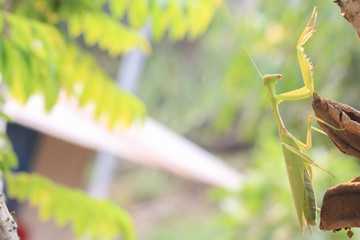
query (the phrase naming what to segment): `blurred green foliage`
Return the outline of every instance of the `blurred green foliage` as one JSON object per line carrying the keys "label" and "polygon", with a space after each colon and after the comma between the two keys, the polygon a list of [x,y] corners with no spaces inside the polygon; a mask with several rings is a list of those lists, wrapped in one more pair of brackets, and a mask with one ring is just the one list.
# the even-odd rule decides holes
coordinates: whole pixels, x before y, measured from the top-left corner
{"label": "blurred green foliage", "polygon": [[[141,101],[131,94],[118,88],[117,84],[98,66],[93,56],[80,46],[78,41],[81,36],[86,47],[96,47],[114,57],[138,48],[145,53],[151,53],[151,47],[147,39],[142,35],[141,30],[147,25],[152,27],[154,36],[157,40],[161,40],[167,31],[171,40],[180,40],[184,38],[195,39],[205,31],[212,19],[215,11],[221,4],[222,0],[172,0],[168,1],[156,0],[99,0],[95,1],[87,0],[32,0],[0,1],[0,44],[1,100],[9,95],[24,105],[32,95],[42,94],[46,110],[50,111],[58,100],[61,91],[79,106],[91,109],[95,120],[99,120],[112,130],[128,128],[135,122],[145,120],[145,106]],[[117,206],[108,202],[95,200],[83,193],[55,184],[48,179],[34,174],[11,175],[10,169],[17,166],[15,155],[6,136],[0,136],[1,140],[0,168],[7,179],[8,191],[12,197],[22,201],[29,200],[31,204],[38,207],[40,211],[40,218],[47,220],[53,217],[60,226],[70,222],[77,237],[85,236],[89,238],[112,238],[120,236],[124,239],[135,239],[135,232],[131,218]]]}
{"label": "blurred green foliage", "polygon": [[63,226],[69,223],[72,225],[76,237],[80,238],[86,235],[90,238],[112,239],[118,236],[123,236],[124,239],[134,240],[136,237],[135,230],[131,218],[126,212],[110,201],[91,198],[80,190],[70,189],[68,187],[55,183],[48,179],[36,173],[19,173],[15,174],[7,174],[6,177],[8,189],[8,194],[11,198],[15,198],[22,202],[28,200],[30,205],[39,209],[39,216],[41,220],[46,221],[54,217],[58,226]]}
{"label": "blurred green foliage", "polygon": [[[145,70],[143,83],[140,87],[139,94],[147,104],[151,115],[180,132],[189,136],[202,145],[215,149],[224,138],[235,135],[234,140],[247,149],[234,164],[243,166],[242,171],[246,179],[239,191],[231,192],[220,189],[214,190],[211,195],[223,211],[216,225],[212,220],[204,225],[209,228],[223,227],[227,233],[212,237],[218,240],[249,239],[344,239],[344,233],[323,233],[313,229],[313,236],[300,237],[275,123],[272,116],[261,80],[243,48],[243,44],[247,47],[262,73],[282,73],[284,77],[278,84],[279,93],[301,87],[302,83],[296,55],[295,46],[298,38],[311,13],[314,3],[318,6],[317,32],[305,46],[306,52],[315,65],[315,89],[320,95],[343,102],[358,108],[359,70],[357,66],[360,60],[357,44],[358,40],[351,26],[341,16],[338,7],[331,2],[320,1],[304,2],[295,0],[251,1],[228,1],[228,6],[220,9],[205,36],[198,40],[193,39],[203,33],[220,2],[215,0],[153,1],[138,0],[130,1],[109,1],[111,17],[99,8],[105,1],[73,1],[13,1],[23,3],[14,8],[21,17],[5,12],[1,16],[4,37],[16,41],[4,41],[2,56],[12,50],[14,58],[2,63],[3,77],[7,77],[15,97],[24,102],[35,90],[48,88],[49,108],[55,103],[59,84],[69,91],[73,91],[66,79],[77,80],[69,77],[75,67],[69,59],[84,60],[89,68],[94,68],[93,61],[74,50],[71,56],[59,56],[62,48],[52,49],[48,36],[64,47],[71,49],[67,42],[83,34],[85,42],[89,47],[99,43],[100,48],[114,55],[139,47],[145,51],[149,51],[147,40],[140,36],[138,30],[146,23],[146,19],[152,18],[152,35],[157,44]],[[335,174],[335,179],[314,168],[314,185],[320,207],[323,194],[328,187],[357,176],[359,169],[357,160],[339,153],[327,137],[314,133],[313,148],[308,154],[312,159]],[[280,110],[288,128],[298,139],[305,139],[307,115],[312,113],[309,99],[281,104]],[[185,231],[177,235],[175,230],[186,228],[183,224],[154,235],[153,239],[191,239]],[[50,78],[41,78],[46,84],[37,83],[38,88],[26,81],[25,72],[13,71],[19,66],[33,74],[34,81],[44,75]],[[82,100],[99,99],[99,107],[107,105],[101,95],[84,94]],[[183,39],[186,35],[191,42],[182,41],[171,45],[161,40],[166,32],[171,41]],[[199,235],[192,235],[193,239],[211,239],[210,233],[197,228]],[[61,22],[68,22],[69,38],[61,39],[66,35],[61,26]],[[23,18],[31,18],[36,24],[29,28]],[[92,28],[101,22],[107,22],[108,28]],[[190,222],[186,227],[193,234],[195,223]],[[54,70],[55,63],[62,63],[64,68]],[[125,15],[128,23],[125,27],[120,21]],[[44,29],[57,33],[41,35]],[[142,103],[135,102],[140,106],[136,111],[143,113]],[[117,40],[123,40],[116,48],[113,43]],[[101,84],[108,90],[114,89],[107,84]],[[107,80],[100,70],[98,77]],[[223,231],[214,228],[214,234]],[[60,73],[69,74],[59,78]],[[45,24],[52,26],[40,29]],[[128,36],[120,39],[120,34]],[[63,64],[66,59],[71,64]],[[130,120],[125,116],[126,124]],[[57,78],[63,81],[52,81]],[[38,37],[43,45],[39,44]],[[18,65],[19,60],[24,62]]]}
{"label": "blurred green foliage", "polygon": [[[301,236],[297,221],[282,155],[278,131],[269,106],[261,78],[257,73],[244,49],[243,44],[248,48],[262,74],[282,73],[284,77],[277,85],[278,92],[284,92],[303,86],[295,48],[298,39],[311,14],[314,4],[318,7],[317,31],[304,47],[307,54],[315,65],[314,79],[316,92],[321,96],[334,99],[359,109],[359,90],[360,86],[358,65],[360,58],[358,47],[359,41],[351,25],[341,16],[338,7],[330,1],[315,1],[307,2],[291,0],[285,1],[276,0],[272,1],[228,1],[228,7],[219,11],[205,36],[194,42],[179,42],[172,51],[167,44],[162,43],[154,47],[157,53],[149,58],[149,63],[145,70],[144,82],[140,87],[140,95],[147,103],[151,115],[213,151],[223,138],[235,133],[237,141],[251,147],[246,148],[246,153],[240,154],[232,151],[232,156],[242,155],[234,165],[244,166],[242,170],[246,179],[239,191],[231,192],[219,189],[212,191],[211,196],[220,206],[224,213],[219,219],[221,225],[229,231],[226,235],[209,238],[218,240],[247,239],[342,239],[347,236],[344,231],[334,234],[330,232],[324,233],[313,227],[313,235]],[[313,132],[313,148],[305,153],[316,162],[333,173],[335,178],[320,170],[314,169],[314,186],[317,197],[318,206],[322,205],[322,197],[327,188],[349,180],[357,176],[360,169],[357,159],[340,153],[327,137]],[[312,113],[311,99],[282,103],[279,108],[287,127],[298,139],[305,140],[307,116]]]}

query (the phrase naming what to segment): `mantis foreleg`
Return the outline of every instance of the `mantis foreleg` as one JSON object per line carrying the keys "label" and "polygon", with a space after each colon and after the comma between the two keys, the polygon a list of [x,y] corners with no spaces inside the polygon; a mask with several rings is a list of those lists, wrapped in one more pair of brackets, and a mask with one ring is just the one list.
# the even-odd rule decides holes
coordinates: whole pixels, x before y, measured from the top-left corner
{"label": "mantis foreleg", "polygon": [[304,87],[277,95],[276,98],[277,104],[283,101],[294,100],[298,100],[306,98],[311,97],[314,91],[314,86],[312,74],[313,74],[313,65],[307,57],[304,51],[303,45],[307,42],[314,32],[316,32],[315,27],[317,16],[316,8],[314,7],[311,17],[307,25],[299,38],[298,42],[296,46],[297,52],[300,68],[304,83]]}

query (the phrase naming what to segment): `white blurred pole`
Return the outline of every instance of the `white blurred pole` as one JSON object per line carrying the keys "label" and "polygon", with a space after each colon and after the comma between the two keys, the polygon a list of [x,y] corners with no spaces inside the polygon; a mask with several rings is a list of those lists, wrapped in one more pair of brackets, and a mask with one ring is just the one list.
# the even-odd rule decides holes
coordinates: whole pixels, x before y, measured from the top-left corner
{"label": "white blurred pole", "polygon": [[96,156],[91,177],[88,188],[88,194],[93,197],[98,198],[104,198],[107,196],[109,188],[112,178],[114,174],[113,168],[117,167],[116,166],[116,159],[113,155],[102,152],[100,152],[96,154]]}
{"label": "white blurred pole", "polygon": [[[104,198],[108,195],[108,191],[117,165],[117,160],[115,156],[104,152],[98,152],[96,156],[95,161],[93,168],[92,174],[88,188],[88,193],[92,196],[98,198]],[[121,88],[133,93],[136,89],[138,80],[143,67],[145,61],[145,57],[139,48],[130,52],[124,57],[120,64],[117,75],[116,80],[117,83]],[[149,39],[150,29],[148,26],[143,29],[142,34]]]}

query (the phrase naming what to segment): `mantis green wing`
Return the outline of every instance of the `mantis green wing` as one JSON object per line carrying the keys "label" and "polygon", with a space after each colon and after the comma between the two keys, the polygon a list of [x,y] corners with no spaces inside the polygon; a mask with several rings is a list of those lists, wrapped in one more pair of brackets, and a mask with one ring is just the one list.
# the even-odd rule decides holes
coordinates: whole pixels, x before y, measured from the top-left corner
{"label": "mantis green wing", "polygon": [[282,148],[286,166],[288,177],[293,199],[300,227],[301,233],[304,233],[307,224],[314,225],[316,224],[316,206],[315,195],[310,178],[308,171],[305,166],[304,159],[301,153],[301,151],[294,139],[286,132],[282,132],[280,136],[282,143]]}
{"label": "mantis green wing", "polygon": [[304,171],[304,183],[305,191],[303,209],[304,216],[308,224],[312,225],[316,225],[316,216],[317,210],[315,194],[311,180],[311,179],[307,170],[305,168]]}

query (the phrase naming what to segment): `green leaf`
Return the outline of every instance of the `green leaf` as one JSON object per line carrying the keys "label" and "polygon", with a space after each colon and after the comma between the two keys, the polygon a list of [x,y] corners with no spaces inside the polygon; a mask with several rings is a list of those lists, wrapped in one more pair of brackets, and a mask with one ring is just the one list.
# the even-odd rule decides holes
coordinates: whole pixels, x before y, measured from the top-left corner
{"label": "green leaf", "polygon": [[169,10],[173,18],[171,23],[170,28],[169,36],[172,41],[184,38],[188,27],[188,20],[185,16],[184,11],[179,5],[176,0],[172,0],[170,1]]}
{"label": "green leaf", "polygon": [[[111,126],[123,125],[127,126],[138,118],[142,118],[145,114],[145,109],[140,101],[133,96],[126,94],[121,90],[117,88],[113,81],[104,71],[100,69],[91,55],[83,53],[76,45],[67,43],[64,37],[53,25],[8,13],[2,12],[0,19],[5,19],[9,26],[9,34],[0,38],[0,70],[3,78],[14,98],[24,104],[31,95],[40,93],[44,96],[46,110],[49,111],[57,101],[60,90],[65,90],[68,96],[73,98],[79,102],[81,106],[92,106],[94,110],[93,114],[98,118],[105,116],[105,122],[111,122]],[[150,51],[150,46],[144,38],[139,35],[137,31],[126,28],[116,20],[101,12],[89,17],[88,23],[81,27],[80,32],[84,32],[87,43],[94,43],[95,39],[100,40],[100,46],[107,50],[114,55],[130,50],[136,46],[142,46],[145,51]],[[126,99],[126,104],[120,103],[121,109],[112,106],[120,98]],[[88,26],[100,23],[104,24],[104,28],[94,30]],[[93,14],[88,9],[81,13]],[[123,40],[118,44],[112,44],[119,39]]]}
{"label": "green leaf", "polygon": [[13,97],[17,99],[20,102],[24,104],[25,103],[27,98],[25,88],[25,84],[23,83],[27,80],[25,79],[24,78],[24,71],[26,71],[25,63],[22,60],[19,49],[12,47],[7,50],[11,49],[11,51],[8,51],[9,55],[8,56],[8,61],[9,65],[17,66],[17,71],[13,71],[7,75],[5,76],[9,77],[9,74],[11,79],[10,91]]}
{"label": "green leaf", "polygon": [[191,0],[187,0],[188,4],[188,14],[189,22],[192,24],[189,24],[189,34],[188,34],[190,39],[194,39],[200,35],[204,32],[213,16],[214,12],[214,7],[212,3],[206,0],[201,0],[195,1]]}
{"label": "green leaf", "polygon": [[58,98],[59,92],[59,85],[57,81],[54,79],[56,78],[55,73],[53,70],[54,69],[49,69],[48,68],[49,72],[48,78],[45,78],[44,85],[44,89],[45,103],[45,107],[47,111],[50,111],[55,104]]}
{"label": "green leaf", "polygon": [[79,13],[80,14],[74,14],[69,17],[68,18],[68,31],[70,35],[71,36],[76,38],[77,37],[82,33],[83,29],[82,20],[85,16],[84,15]]}
{"label": "green leaf", "polygon": [[117,206],[110,202],[90,198],[80,191],[68,188],[62,185],[56,184],[45,178],[37,174],[19,173],[15,174],[6,174],[6,181],[8,189],[9,197],[22,201],[29,200],[30,204],[39,208],[39,214],[42,220],[46,220],[51,217],[55,218],[57,224],[64,225],[66,222],[71,224],[77,238],[88,236],[92,238],[112,238],[121,236],[126,240],[132,240],[136,239],[133,224],[128,214]]}
{"label": "green leaf", "polygon": [[[111,56],[118,56],[118,55],[138,47],[146,53],[151,52],[151,48],[146,38],[141,35],[141,33],[125,26],[119,20],[108,15],[102,12],[91,13],[90,11],[82,14],[80,18],[80,14],[74,14],[68,17],[67,16],[70,36],[77,37],[81,34],[84,34],[85,41],[87,45],[92,46],[98,44],[100,48],[105,51],[108,51]],[[145,20],[140,20],[141,16],[137,16],[134,21],[140,22]],[[144,12],[140,12],[144,16],[148,15]],[[142,10],[145,11],[146,7]]]}
{"label": "green leaf", "polygon": [[171,17],[171,11],[168,10],[171,8],[162,8],[159,4],[153,3],[152,6],[152,36],[155,42],[156,42],[160,41],[163,37],[166,31],[166,30],[170,23]]}
{"label": "green leaf", "polygon": [[110,0],[109,2],[109,6],[111,11],[114,16],[118,18],[122,18],[124,16],[125,12],[125,11],[127,7],[130,2],[129,0]]}
{"label": "green leaf", "polygon": [[148,16],[148,11],[149,5],[148,7],[147,1],[141,0],[132,0],[131,2],[131,6],[128,10],[128,16],[131,27],[132,26],[136,28],[139,28],[143,26]]}

